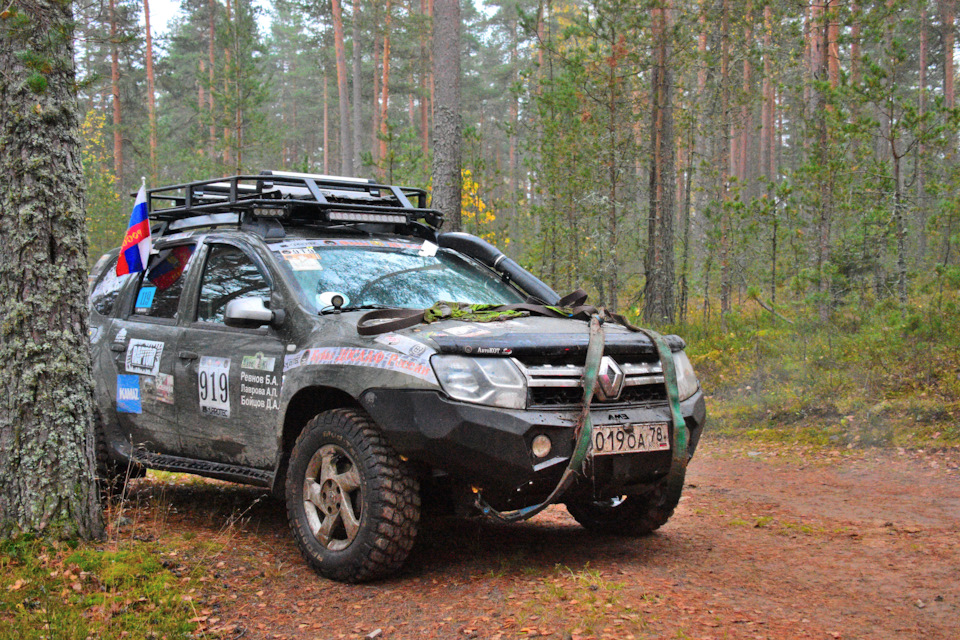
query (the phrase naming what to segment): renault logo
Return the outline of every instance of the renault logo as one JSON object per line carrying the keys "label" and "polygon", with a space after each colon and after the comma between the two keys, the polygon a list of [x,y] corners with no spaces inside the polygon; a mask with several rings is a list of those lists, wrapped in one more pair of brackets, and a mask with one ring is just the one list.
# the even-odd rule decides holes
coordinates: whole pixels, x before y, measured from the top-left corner
{"label": "renault logo", "polygon": [[596,392],[597,399],[601,401],[615,400],[619,397],[624,383],[624,375],[621,369],[615,361],[610,356],[603,356],[600,363],[597,381],[598,381]]}

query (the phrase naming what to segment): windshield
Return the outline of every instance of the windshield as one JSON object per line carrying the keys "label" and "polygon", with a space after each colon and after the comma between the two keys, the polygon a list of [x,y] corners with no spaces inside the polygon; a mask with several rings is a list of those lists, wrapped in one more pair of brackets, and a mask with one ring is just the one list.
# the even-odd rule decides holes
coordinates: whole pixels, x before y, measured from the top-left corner
{"label": "windshield", "polygon": [[302,301],[320,311],[330,309],[333,296],[337,294],[344,296],[343,308],[389,307],[394,308],[427,308],[439,301],[502,305],[520,303],[525,300],[517,291],[503,282],[488,270],[456,253],[427,244],[427,250],[420,243],[358,239],[304,239],[285,241],[271,246],[283,270],[299,287]]}

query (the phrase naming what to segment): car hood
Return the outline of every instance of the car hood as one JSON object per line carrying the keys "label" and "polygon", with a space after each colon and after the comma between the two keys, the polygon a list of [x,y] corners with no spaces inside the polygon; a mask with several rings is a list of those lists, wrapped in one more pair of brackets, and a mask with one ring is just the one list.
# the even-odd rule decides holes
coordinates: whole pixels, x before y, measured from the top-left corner
{"label": "car hood", "polygon": [[[488,322],[475,322],[450,319],[424,324],[397,331],[389,331],[367,338],[378,343],[397,347],[411,340],[421,343],[432,350],[442,353],[456,353],[465,355],[560,357],[585,355],[589,339],[589,323],[581,320],[535,316],[528,316]],[[605,353],[612,355],[656,354],[656,349],[648,336],[607,321],[604,325]],[[354,328],[365,313],[344,313],[340,319]],[[685,346],[678,336],[668,336],[668,342],[673,350],[680,350]]]}

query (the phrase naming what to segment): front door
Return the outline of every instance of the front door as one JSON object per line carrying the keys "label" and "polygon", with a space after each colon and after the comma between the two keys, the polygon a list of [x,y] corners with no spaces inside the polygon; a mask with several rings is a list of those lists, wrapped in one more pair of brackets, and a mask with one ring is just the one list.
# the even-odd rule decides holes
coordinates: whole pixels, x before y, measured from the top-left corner
{"label": "front door", "polygon": [[224,317],[227,304],[232,300],[256,296],[270,302],[272,291],[271,282],[263,265],[239,246],[211,241],[207,244],[205,264],[192,312],[193,321],[185,324],[177,350],[177,387],[179,431],[185,455],[199,459],[264,469],[274,465],[277,445],[277,427],[284,344],[275,328],[269,327],[246,329],[225,326]]}

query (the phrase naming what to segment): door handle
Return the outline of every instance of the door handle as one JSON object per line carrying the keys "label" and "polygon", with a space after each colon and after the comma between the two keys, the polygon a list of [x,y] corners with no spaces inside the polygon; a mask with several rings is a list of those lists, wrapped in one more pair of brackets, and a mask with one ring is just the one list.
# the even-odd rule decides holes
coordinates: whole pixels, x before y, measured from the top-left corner
{"label": "door handle", "polygon": [[122,353],[126,351],[126,345],[122,344],[112,343],[110,347],[111,351],[119,353]]}
{"label": "door handle", "polygon": [[195,360],[200,356],[196,353],[191,351],[180,351],[178,354],[178,358],[186,360]]}

